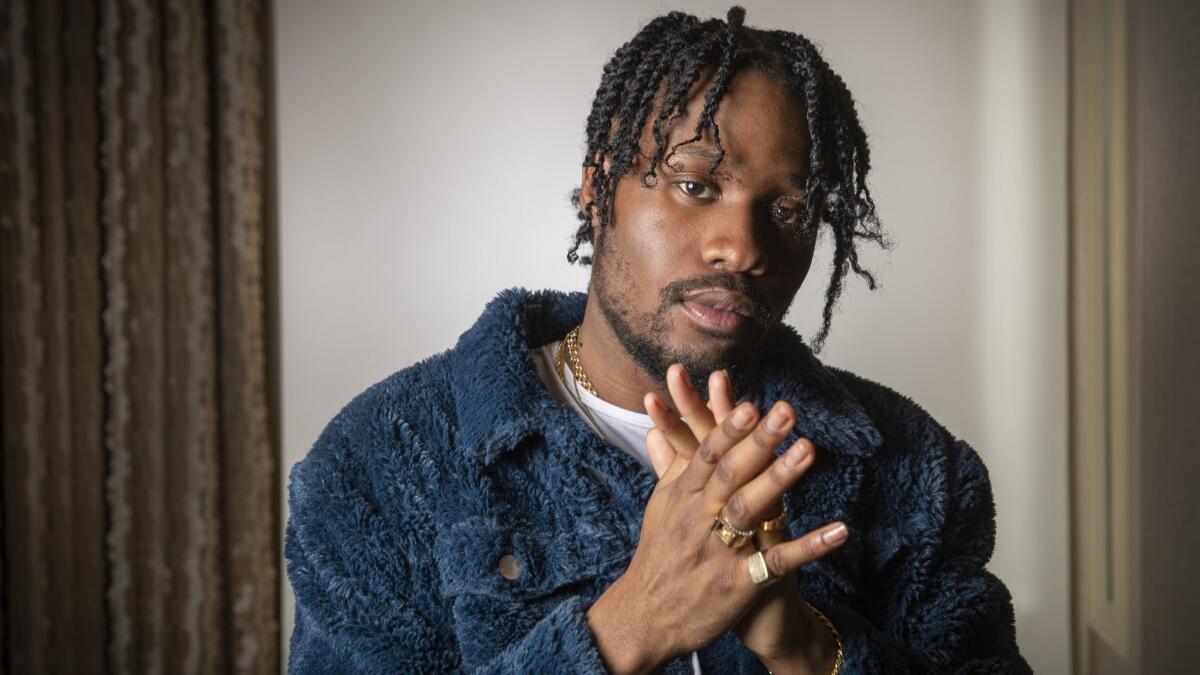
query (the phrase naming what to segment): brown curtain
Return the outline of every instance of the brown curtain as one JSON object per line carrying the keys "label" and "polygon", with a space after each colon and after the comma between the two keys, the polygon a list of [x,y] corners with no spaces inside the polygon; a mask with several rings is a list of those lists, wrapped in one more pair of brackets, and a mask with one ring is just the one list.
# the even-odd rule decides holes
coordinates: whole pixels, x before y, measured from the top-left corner
{"label": "brown curtain", "polygon": [[266,0],[0,0],[0,221],[3,477],[3,670],[9,673],[266,673],[279,671],[279,472],[273,308],[273,206],[270,104],[270,14]]}

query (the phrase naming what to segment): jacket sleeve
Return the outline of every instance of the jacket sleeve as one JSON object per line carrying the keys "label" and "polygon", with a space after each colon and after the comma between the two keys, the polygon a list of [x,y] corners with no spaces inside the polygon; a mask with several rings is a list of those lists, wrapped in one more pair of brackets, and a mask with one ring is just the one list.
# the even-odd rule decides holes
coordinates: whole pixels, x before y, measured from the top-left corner
{"label": "jacket sleeve", "polygon": [[[466,671],[454,631],[451,603],[440,593],[440,578],[434,558],[435,525],[426,509],[421,456],[403,444],[398,422],[386,423],[383,415],[351,404],[332,420],[308,454],[291,472],[289,490],[290,515],[285,534],[287,573],[296,596],[295,625],[290,642],[288,669],[290,675],[311,675]],[[533,628],[490,662],[470,672],[604,672],[603,666],[585,619],[586,609],[577,598],[568,598],[549,611]]]}
{"label": "jacket sleeve", "polygon": [[[925,518],[940,521],[940,526],[927,531],[913,528],[907,536],[914,539],[895,567],[886,567],[878,585],[882,593],[870,618],[841,602],[813,600],[813,604],[826,613],[844,637],[844,673],[1032,673],[1017,647],[1011,597],[1001,581],[984,568],[994,549],[995,510],[988,474],[979,456],[963,441],[953,443],[943,470],[930,471],[921,478],[936,485],[930,493],[946,495],[943,499],[933,498]],[[935,489],[943,481],[947,485],[945,492]]]}

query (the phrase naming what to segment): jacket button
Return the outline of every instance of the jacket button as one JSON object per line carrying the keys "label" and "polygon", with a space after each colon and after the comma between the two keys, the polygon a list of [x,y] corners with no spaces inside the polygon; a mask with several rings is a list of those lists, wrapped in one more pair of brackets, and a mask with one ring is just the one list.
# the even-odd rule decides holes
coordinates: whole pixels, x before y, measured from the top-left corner
{"label": "jacket button", "polygon": [[506,579],[512,581],[518,579],[522,572],[520,561],[514,556],[510,554],[506,554],[499,559],[498,568],[501,575]]}
{"label": "jacket button", "polygon": [[596,481],[601,484],[606,484],[608,481],[608,477],[603,473],[598,470],[593,468],[589,468],[589,470]]}

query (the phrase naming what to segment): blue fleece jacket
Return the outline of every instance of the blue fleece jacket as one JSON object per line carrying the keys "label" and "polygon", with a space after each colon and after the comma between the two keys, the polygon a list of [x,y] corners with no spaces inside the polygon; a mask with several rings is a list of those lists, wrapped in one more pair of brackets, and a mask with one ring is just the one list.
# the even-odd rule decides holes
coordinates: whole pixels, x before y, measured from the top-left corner
{"label": "blue fleece jacket", "polygon": [[[596,437],[570,406],[557,406],[537,374],[529,349],[559,339],[582,319],[586,295],[514,289],[500,293],[454,348],[395,373],[359,394],[330,421],[310,451],[291,471],[285,557],[297,604],[288,671],[294,675],[349,673],[516,672],[605,672],[584,617],[587,608],[624,571],[636,547],[643,511],[657,479],[628,454]],[[845,673],[1030,672],[1016,647],[1011,599],[1002,583],[984,568],[994,547],[994,505],[986,469],[973,449],[946,431],[911,400],[878,384],[819,362],[795,332],[786,328],[772,340],[762,386],[764,401],[789,400],[796,410],[795,436],[809,437],[818,449],[818,461],[787,494],[793,537],[837,519],[847,522],[852,535],[840,549],[797,572],[804,595],[836,624],[845,638]],[[704,673],[764,673],[764,668],[731,632],[698,653]],[[685,655],[668,663],[666,673],[690,673],[689,660]],[[507,555],[516,563],[502,574],[498,561]]]}

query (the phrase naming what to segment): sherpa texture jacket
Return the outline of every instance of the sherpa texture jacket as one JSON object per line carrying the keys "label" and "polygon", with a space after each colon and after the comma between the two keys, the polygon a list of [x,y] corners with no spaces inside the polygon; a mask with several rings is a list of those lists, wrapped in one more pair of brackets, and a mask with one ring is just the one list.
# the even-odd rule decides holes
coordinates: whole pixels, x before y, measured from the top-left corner
{"label": "sherpa texture jacket", "polygon": [[[363,391],[337,414],[291,473],[285,555],[297,602],[288,673],[299,675],[344,673],[527,672],[605,672],[585,619],[586,608],[624,571],[637,544],[642,514],[657,479],[628,454],[596,437],[571,407],[556,405],[535,370],[529,349],[559,339],[582,319],[585,295],[515,289],[501,292],[453,348],[400,371]],[[1010,596],[1002,583],[984,568],[994,546],[994,506],[987,473],[977,454],[906,397],[861,377],[819,363],[795,332],[787,328],[775,339],[763,381],[764,401],[787,399],[796,410],[795,432],[815,441],[819,459],[787,495],[793,537],[840,518],[852,532],[843,547],[797,572],[804,596],[831,618],[845,638],[845,673],[1030,672],[1016,645]],[[764,673],[764,668],[731,632],[698,653],[704,673]],[[497,566],[503,556],[514,556],[519,574],[510,581]],[[666,673],[690,673],[686,656],[668,663]]]}

